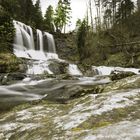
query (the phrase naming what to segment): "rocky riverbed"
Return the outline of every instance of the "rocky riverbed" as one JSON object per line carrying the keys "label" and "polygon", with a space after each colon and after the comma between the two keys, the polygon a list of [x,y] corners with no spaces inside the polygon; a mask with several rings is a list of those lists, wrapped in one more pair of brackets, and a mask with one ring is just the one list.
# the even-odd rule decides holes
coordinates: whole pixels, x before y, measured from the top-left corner
{"label": "rocky riverbed", "polygon": [[123,139],[136,140],[140,139],[140,121],[139,117],[140,111],[140,75],[136,75],[114,81],[111,81],[109,76],[80,77],[75,77],[75,79],[69,80],[65,80],[58,78],[50,78],[42,80],[35,80],[27,78],[20,82],[7,86],[0,86],[0,111],[1,109],[0,118],[0,139],[5,140],[9,139],[12,140],[18,139],[37,140],[66,140],[64,139],[73,140],[114,140],[118,139],[123,140]]}

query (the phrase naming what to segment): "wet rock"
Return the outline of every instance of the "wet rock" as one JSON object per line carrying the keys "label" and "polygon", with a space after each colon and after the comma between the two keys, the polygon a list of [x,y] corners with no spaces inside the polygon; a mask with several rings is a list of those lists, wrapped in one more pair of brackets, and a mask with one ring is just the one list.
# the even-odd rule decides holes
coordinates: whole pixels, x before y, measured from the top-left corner
{"label": "wet rock", "polygon": [[126,78],[116,81],[114,81],[106,85],[102,85],[103,91],[106,92],[115,90],[126,89],[132,89],[139,88],[140,86],[140,76],[138,75],[132,75],[134,76],[130,76]]}
{"label": "wet rock", "polygon": [[37,75],[30,75],[31,79],[34,80],[40,80],[50,78],[55,78],[57,77],[53,74],[39,74]]}
{"label": "wet rock", "polygon": [[14,55],[10,53],[0,53],[0,73],[7,73],[12,72],[19,71],[20,67],[19,65],[23,63],[21,60],[21,59],[18,58]]}
{"label": "wet rock", "polygon": [[26,74],[17,72],[18,73],[9,73],[7,77],[8,77],[9,80],[24,80],[22,79],[26,78]]}
{"label": "wet rock", "polygon": [[58,75],[57,78],[60,80],[78,80],[78,78],[68,74],[60,74],[62,75]]}
{"label": "wet rock", "polygon": [[3,85],[8,85],[14,82],[21,80],[22,80],[27,76],[23,73],[22,73],[16,72],[18,73],[9,73],[5,74],[5,73],[0,75],[0,84]]}
{"label": "wet rock", "polygon": [[84,76],[88,77],[92,77],[99,74],[97,69],[95,67],[95,69],[91,67],[93,66],[87,66],[79,65],[80,70],[81,70],[84,75]]}
{"label": "wet rock", "polygon": [[133,72],[129,72],[125,71],[127,72],[121,71],[114,70],[116,71],[112,71],[110,77],[110,78],[112,81],[117,80],[119,80],[130,76],[137,75]]}
{"label": "wet rock", "polygon": [[86,95],[91,94],[97,94],[102,92],[102,88],[101,87],[96,85],[89,87],[87,87],[79,85],[73,86],[75,85],[66,85],[62,86],[48,93],[48,95],[43,99],[53,101],[61,103],[65,103],[70,100],[77,98],[79,98]]}
{"label": "wet rock", "polygon": [[54,61],[50,63],[52,64],[49,65],[49,69],[56,75],[68,73],[67,72],[68,63],[64,62]]}
{"label": "wet rock", "polygon": [[27,64],[19,64],[19,72],[24,73],[26,72],[27,68]]}
{"label": "wet rock", "polygon": [[8,81],[9,81],[6,75],[4,76],[3,77],[1,81],[1,84],[4,85],[8,85]]}

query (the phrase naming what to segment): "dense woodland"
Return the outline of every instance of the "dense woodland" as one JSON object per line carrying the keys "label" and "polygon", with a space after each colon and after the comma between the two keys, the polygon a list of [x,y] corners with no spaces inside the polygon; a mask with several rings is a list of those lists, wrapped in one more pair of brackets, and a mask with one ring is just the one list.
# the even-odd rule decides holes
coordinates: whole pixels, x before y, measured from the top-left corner
{"label": "dense woodland", "polygon": [[[89,0],[87,7],[87,11],[86,15],[84,19],[77,19],[77,23],[74,31],[71,31],[71,35],[76,36],[76,43],[79,53],[78,61],[84,65],[109,65],[126,66],[130,67],[131,66],[138,67],[140,64],[140,52],[139,54],[140,46],[140,1],[138,0],[136,4],[133,0]],[[37,28],[41,30],[46,31],[53,33],[65,34],[65,31],[68,24],[70,24],[71,18],[71,0],[59,0],[56,8],[55,9],[51,6],[47,7],[45,16],[43,16],[41,11],[40,0],[36,0],[35,5],[32,0],[0,0],[0,51],[12,51],[12,45],[15,29],[14,30],[13,20],[17,20],[29,25],[33,28]],[[96,11],[96,17],[93,16],[93,9],[97,10]]]}

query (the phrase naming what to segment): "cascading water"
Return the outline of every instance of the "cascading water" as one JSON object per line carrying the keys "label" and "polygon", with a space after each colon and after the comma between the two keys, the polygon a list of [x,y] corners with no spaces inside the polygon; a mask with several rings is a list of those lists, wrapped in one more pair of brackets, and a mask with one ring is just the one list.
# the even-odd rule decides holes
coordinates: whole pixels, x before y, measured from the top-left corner
{"label": "cascading water", "polygon": [[69,64],[69,69],[68,69],[70,74],[73,75],[82,75],[82,72],[79,70],[77,65],[73,64]]}
{"label": "cascading water", "polygon": [[96,71],[94,72],[98,75],[110,75],[112,71],[113,72],[117,73],[120,72],[132,72],[136,74],[139,74],[139,72],[140,74],[139,69],[135,68],[129,68],[115,67],[100,66],[97,66],[99,67],[94,66],[92,67],[93,71]]}
{"label": "cascading water", "polygon": [[[18,57],[25,58],[31,60],[29,63],[28,67],[27,74],[41,74],[46,72],[50,74],[54,74],[49,70],[49,64],[50,62],[46,60],[55,59],[60,60],[56,52],[56,49],[54,40],[53,35],[47,32],[42,32],[41,30],[37,29],[36,32],[36,39],[33,39],[35,38],[33,31],[31,27],[26,25],[23,23],[16,21],[14,21],[14,25],[16,29],[16,34],[14,40],[14,45],[13,43],[14,49],[14,54]],[[69,74],[74,75],[82,75],[77,66],[73,64],[69,64],[69,69],[68,67]],[[36,42],[34,41],[36,40]]]}
{"label": "cascading water", "polygon": [[44,51],[44,50],[43,47],[44,49],[43,44],[43,37],[42,30],[41,32],[38,28],[37,30],[37,47],[40,51]]}
{"label": "cascading water", "polygon": [[[13,43],[14,49],[14,54],[18,57],[25,58],[33,60],[37,60],[36,61],[32,61],[28,67],[28,69],[27,73],[30,74],[39,74],[43,73],[47,71],[50,74],[52,74],[48,67],[49,64],[47,60],[50,59],[58,59],[58,55],[56,53],[55,45],[54,40],[52,35],[46,32],[43,33],[43,32],[38,29],[36,31],[37,37],[37,41],[35,44],[33,33],[33,31],[31,27],[26,25],[23,23],[16,21],[14,21],[13,20],[16,31],[16,34],[14,40],[14,45]],[[47,36],[47,44],[44,44],[44,35]],[[48,47],[48,51],[45,50],[46,47]]]}
{"label": "cascading water", "polygon": [[52,53],[56,53],[56,51],[55,44],[53,40],[54,40],[53,36],[49,33],[45,32],[44,34],[47,38],[48,42],[48,51]]}

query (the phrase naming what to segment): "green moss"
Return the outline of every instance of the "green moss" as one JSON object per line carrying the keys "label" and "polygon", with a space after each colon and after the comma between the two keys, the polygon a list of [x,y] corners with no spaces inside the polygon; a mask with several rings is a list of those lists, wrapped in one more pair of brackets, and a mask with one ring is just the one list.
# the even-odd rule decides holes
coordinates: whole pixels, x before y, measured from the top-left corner
{"label": "green moss", "polygon": [[106,126],[119,122],[125,119],[125,120],[138,119],[139,117],[139,106],[140,108],[139,101],[138,103],[132,106],[127,107],[123,108],[120,108],[114,109],[108,112],[106,112],[100,115],[95,115],[91,117],[87,120],[78,126],[77,128],[82,130],[89,129],[95,129]]}
{"label": "green moss", "polygon": [[22,104],[17,106],[12,109],[12,111],[16,112],[17,111],[22,110],[28,108],[32,106],[30,103],[24,103],[26,104]]}
{"label": "green moss", "polygon": [[115,53],[117,54],[110,55],[106,61],[105,60],[105,65],[114,66],[124,66],[125,67],[128,63],[128,61],[124,53]]}
{"label": "green moss", "polygon": [[96,129],[102,127],[107,126],[111,124],[111,122],[103,121],[99,121],[101,122],[98,122],[94,125],[92,129]]}
{"label": "green moss", "polygon": [[0,53],[0,72],[3,73],[14,72],[19,70],[19,64],[23,63],[22,62],[22,60],[18,58],[14,55],[10,53]]}
{"label": "green moss", "polygon": [[77,132],[83,130],[81,128],[75,127],[77,128],[72,128],[72,131]]}

